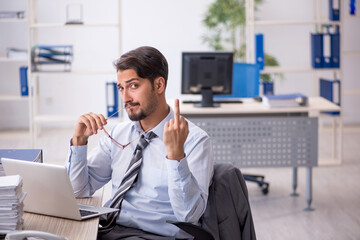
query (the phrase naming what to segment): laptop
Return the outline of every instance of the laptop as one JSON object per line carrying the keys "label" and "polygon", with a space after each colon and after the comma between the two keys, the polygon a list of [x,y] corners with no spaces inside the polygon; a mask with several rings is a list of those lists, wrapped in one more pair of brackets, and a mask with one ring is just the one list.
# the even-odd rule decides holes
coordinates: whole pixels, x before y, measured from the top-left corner
{"label": "laptop", "polygon": [[76,220],[82,220],[87,219],[111,212],[119,211],[119,209],[100,207],[82,204],[77,203],[69,177],[65,166],[25,161],[6,158],[0,158],[6,175],[20,175],[23,179],[23,192],[27,193],[24,202],[24,211],[40,214],[64,218]]}

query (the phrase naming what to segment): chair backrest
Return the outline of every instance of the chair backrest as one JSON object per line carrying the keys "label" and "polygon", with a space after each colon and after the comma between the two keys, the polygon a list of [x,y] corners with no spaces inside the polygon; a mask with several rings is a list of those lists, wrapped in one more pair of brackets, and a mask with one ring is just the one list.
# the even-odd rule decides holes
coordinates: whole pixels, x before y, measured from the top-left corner
{"label": "chair backrest", "polygon": [[216,163],[214,167],[214,174],[212,183],[209,189],[209,195],[206,209],[200,220],[201,227],[187,222],[177,222],[167,221],[170,223],[175,225],[195,237],[196,240],[252,240],[256,239],[255,231],[251,212],[246,184],[240,170],[231,164],[229,163]]}
{"label": "chair backrest", "polygon": [[201,226],[213,235],[216,240],[249,239],[256,239],[255,229],[254,227],[248,195],[247,186],[240,170],[231,164],[229,163],[216,163],[214,167],[214,172],[213,181],[210,187],[207,207],[203,216],[201,219]]}

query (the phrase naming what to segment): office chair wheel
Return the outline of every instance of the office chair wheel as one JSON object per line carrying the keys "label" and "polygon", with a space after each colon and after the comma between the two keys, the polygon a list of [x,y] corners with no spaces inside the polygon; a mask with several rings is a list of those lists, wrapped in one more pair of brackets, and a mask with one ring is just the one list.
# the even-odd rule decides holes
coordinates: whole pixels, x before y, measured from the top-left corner
{"label": "office chair wheel", "polygon": [[246,181],[254,182],[258,184],[258,185],[261,189],[263,194],[265,195],[268,194],[269,190],[269,183],[263,180],[266,178],[262,175],[256,175],[244,174],[243,176]]}
{"label": "office chair wheel", "polygon": [[265,195],[267,195],[269,191],[269,184],[265,184],[264,188],[263,186],[262,189],[262,193]]}

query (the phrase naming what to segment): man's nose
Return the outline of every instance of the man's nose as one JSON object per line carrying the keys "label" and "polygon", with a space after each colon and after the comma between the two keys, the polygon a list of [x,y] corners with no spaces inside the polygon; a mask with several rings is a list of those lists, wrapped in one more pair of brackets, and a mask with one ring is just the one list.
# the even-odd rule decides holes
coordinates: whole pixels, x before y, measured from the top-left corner
{"label": "man's nose", "polygon": [[121,94],[122,101],[125,103],[131,102],[132,100],[130,93],[125,89],[124,88]]}

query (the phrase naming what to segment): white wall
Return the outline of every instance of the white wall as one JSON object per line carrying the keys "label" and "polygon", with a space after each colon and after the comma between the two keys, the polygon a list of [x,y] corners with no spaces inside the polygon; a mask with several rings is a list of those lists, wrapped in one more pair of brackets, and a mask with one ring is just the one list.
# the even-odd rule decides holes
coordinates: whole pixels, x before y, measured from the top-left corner
{"label": "white wall", "polygon": [[[123,0],[121,13],[122,29],[122,51],[126,52],[142,45],[149,45],[158,48],[166,57],[169,63],[169,80],[167,94],[170,98],[179,97],[189,97],[180,95],[181,75],[181,51],[205,51],[210,49],[202,41],[201,36],[207,32],[201,21],[207,8],[213,1],[209,0]],[[45,76],[40,78],[42,99],[40,105],[42,113],[64,113],[79,114],[90,111],[105,113],[105,82],[115,80],[115,75],[76,76],[69,78],[59,74],[54,77]],[[116,29],[112,28],[99,29],[93,28],[83,29],[40,29],[38,40],[39,44],[72,44],[74,48],[73,70],[79,70],[87,68],[96,69],[113,69],[112,61],[119,57],[118,36]],[[255,32],[261,32],[265,34],[265,51],[275,56],[282,66],[310,66],[310,34],[313,30],[313,26],[270,26],[257,28]],[[259,20],[312,20],[312,0],[300,1],[267,0],[260,8],[256,15]],[[84,2],[84,23],[109,22],[117,21],[117,1],[98,1],[93,0]],[[313,95],[313,75],[308,73],[293,74],[284,74],[284,79],[276,81],[276,93],[281,93],[299,91],[311,96]],[[38,0],[38,20],[42,22],[64,22],[66,3],[76,3],[80,1],[52,1]],[[22,119],[23,127],[27,127],[27,103],[15,105],[18,110],[8,114],[13,105],[1,102],[0,107],[1,116],[0,128],[18,128],[20,124],[14,124],[13,119]],[[359,75],[360,57],[352,57],[348,56],[343,59],[344,78],[342,87],[350,89],[356,88],[360,90]],[[0,34],[0,56],[4,55],[5,48],[11,44],[19,45],[24,44],[18,39],[27,40],[23,32],[25,28],[18,25],[5,26],[0,23],[0,31],[11,32],[7,35]],[[360,50],[360,31],[359,18],[355,19],[345,19],[344,34],[345,47],[347,51]],[[360,102],[360,95],[353,96],[343,96],[344,123],[360,123],[360,114],[357,106]],[[16,92],[16,75],[7,67],[0,63],[0,93],[9,88]],[[14,3],[23,4],[24,0],[0,1],[0,10],[12,10],[20,8]],[[9,85],[6,79],[10,79],[13,83]],[[323,0],[324,5],[328,2]]]}

